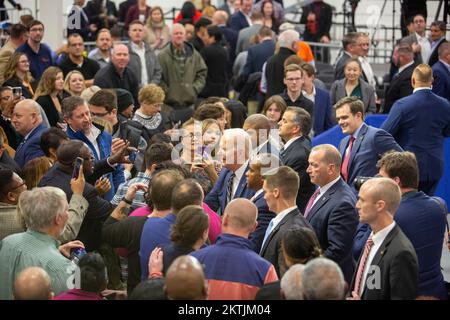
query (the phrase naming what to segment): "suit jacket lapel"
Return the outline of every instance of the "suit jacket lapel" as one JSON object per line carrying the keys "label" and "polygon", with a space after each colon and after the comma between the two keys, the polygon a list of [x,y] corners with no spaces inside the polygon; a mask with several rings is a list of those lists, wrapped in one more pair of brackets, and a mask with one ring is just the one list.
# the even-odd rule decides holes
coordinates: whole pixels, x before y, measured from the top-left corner
{"label": "suit jacket lapel", "polygon": [[354,142],[351,152],[348,166],[348,170],[349,172],[352,165],[353,160],[357,152],[358,152],[366,133],[367,133],[368,127],[365,123],[363,123],[360,131],[357,138]]}
{"label": "suit jacket lapel", "polygon": [[396,225],[390,232],[387,236],[378,250],[375,255],[371,263],[371,265],[378,265],[388,249],[389,244],[398,233],[398,225]]}
{"label": "suit jacket lapel", "polygon": [[297,208],[288,213],[278,224],[272,231],[266,240],[263,247],[261,251],[262,256],[263,255],[268,245],[277,232],[278,232],[282,225],[284,225],[289,219],[290,221],[291,216],[296,214],[296,213],[300,214]]}
{"label": "suit jacket lapel", "polygon": [[233,200],[234,198],[243,197],[244,190],[246,189],[247,180],[246,177],[246,173],[248,170],[249,169],[249,165],[247,165],[245,170],[239,182],[238,186],[234,195],[232,195]]}
{"label": "suit jacket lapel", "polygon": [[319,212],[321,207],[324,206],[335,192],[338,185],[341,181],[342,180],[339,180],[325,192],[325,194],[320,197],[311,209],[307,217],[307,221],[311,221],[314,215],[318,212]]}

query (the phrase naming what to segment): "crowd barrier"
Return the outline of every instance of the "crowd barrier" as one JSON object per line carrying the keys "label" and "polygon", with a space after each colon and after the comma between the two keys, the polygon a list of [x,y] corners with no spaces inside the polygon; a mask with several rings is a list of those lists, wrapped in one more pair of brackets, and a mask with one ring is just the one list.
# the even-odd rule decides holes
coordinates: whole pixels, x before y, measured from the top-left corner
{"label": "crowd barrier", "polygon": [[[446,159],[450,159],[450,138],[446,138],[444,144],[444,173],[440,181],[435,195],[440,197],[444,199],[449,205],[450,201],[450,161]],[[344,136],[339,126],[338,125],[317,136],[313,138],[312,142],[313,146],[324,144],[331,144],[337,147],[339,146],[339,143]],[[368,115],[365,120],[366,124],[376,127],[380,127],[387,117],[387,115]]]}

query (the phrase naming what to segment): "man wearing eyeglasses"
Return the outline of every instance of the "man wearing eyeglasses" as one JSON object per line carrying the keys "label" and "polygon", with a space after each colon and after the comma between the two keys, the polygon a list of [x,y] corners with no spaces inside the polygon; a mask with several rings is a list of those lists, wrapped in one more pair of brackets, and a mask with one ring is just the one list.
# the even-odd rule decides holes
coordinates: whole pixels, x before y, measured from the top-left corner
{"label": "man wearing eyeglasses", "polygon": [[85,83],[86,87],[92,86],[96,74],[100,67],[96,61],[89,58],[85,58],[83,55],[85,49],[84,44],[83,38],[77,33],[72,33],[68,38],[68,45],[67,43],[68,50],[68,54],[66,57],[59,65],[62,70],[65,78],[68,73],[74,70],[80,71],[85,79]]}
{"label": "man wearing eyeglasses", "polygon": [[314,103],[302,95],[302,90],[304,82],[303,77],[303,71],[300,66],[294,64],[290,64],[285,68],[284,77],[284,83],[286,86],[286,90],[280,95],[285,101],[288,106],[292,106],[299,107],[305,109],[312,117],[314,107]]}
{"label": "man wearing eyeglasses", "polygon": [[35,20],[30,23],[29,28],[29,37],[26,43],[25,43],[16,50],[18,52],[24,52],[27,56],[29,60],[30,64],[30,71],[34,79],[37,81],[40,79],[43,73],[48,67],[56,65],[55,58],[54,60],[55,55],[49,46],[41,42],[44,36],[44,27],[43,23],[37,20]]}

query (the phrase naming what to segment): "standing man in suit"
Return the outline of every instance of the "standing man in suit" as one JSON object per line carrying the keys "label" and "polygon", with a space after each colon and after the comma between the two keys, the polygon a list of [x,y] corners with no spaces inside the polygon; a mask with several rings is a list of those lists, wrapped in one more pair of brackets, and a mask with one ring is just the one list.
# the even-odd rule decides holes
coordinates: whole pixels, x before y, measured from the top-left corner
{"label": "standing man in suit", "polygon": [[422,191],[431,196],[434,194],[440,179],[443,173],[444,159],[444,138],[450,136],[450,103],[445,99],[433,93],[431,89],[433,79],[432,70],[428,65],[422,64],[415,68],[411,81],[414,88],[414,94],[399,100],[395,103],[385,122],[383,123],[382,128],[391,134],[403,149],[415,153],[419,164],[419,191]]}
{"label": "standing man in suit", "polygon": [[251,139],[252,143],[253,150],[255,155],[263,153],[271,153],[278,157],[279,151],[276,145],[279,145],[279,141],[275,141],[273,136],[271,134],[271,124],[269,119],[265,115],[259,114],[253,114],[246,119],[243,125],[243,129],[248,133]]}
{"label": "standing man in suit", "polygon": [[379,173],[382,177],[393,179],[399,185],[402,195],[400,205],[394,216],[395,221],[411,242],[416,252],[419,264],[419,272],[418,295],[431,296],[441,299],[449,299],[445,288],[443,275],[441,269],[441,257],[446,226],[447,209],[443,200],[439,200],[430,197],[417,189],[419,181],[419,172],[416,158],[413,153],[407,151],[405,152],[394,152],[386,154],[378,163]]}
{"label": "standing man in suit", "polygon": [[392,106],[397,100],[407,96],[411,94],[413,90],[411,83],[411,77],[414,69],[416,65],[414,61],[414,57],[412,49],[410,45],[405,43],[399,43],[394,48],[393,57],[392,57],[394,65],[398,67],[398,72],[392,79],[387,89],[385,97],[385,102],[383,110],[383,113],[389,113]]}
{"label": "standing man in suit", "polygon": [[266,172],[263,176],[264,180],[263,186],[264,196],[270,210],[276,215],[270,222],[266,230],[261,249],[260,255],[274,265],[280,279],[287,269],[283,253],[281,249],[281,240],[286,231],[293,225],[298,225],[302,227],[310,227],[296,205],[296,198],[299,186],[299,176],[294,170],[285,166],[283,166]]}
{"label": "standing man in suit", "polygon": [[445,38],[446,32],[446,26],[445,22],[441,21],[435,21],[431,23],[431,53],[428,61],[428,65],[433,66],[439,59],[439,49],[442,44],[448,42]]}
{"label": "standing man in suit", "polygon": [[236,48],[236,56],[241,52],[248,50],[251,45],[250,38],[257,36],[260,30],[263,26],[264,21],[263,20],[263,16],[261,12],[253,12],[251,16],[251,23],[249,26],[238,31],[238,36]]}
{"label": "standing man in suit", "polygon": [[280,149],[280,157],[283,165],[290,167],[298,173],[300,179],[300,183],[296,202],[299,210],[303,212],[309,199],[314,192],[314,186],[311,182],[306,172],[308,165],[308,159],[311,148],[311,142],[308,136],[311,126],[311,115],[302,108],[294,107],[288,107],[282,117],[279,123],[279,133],[280,137],[285,143],[284,147]]}
{"label": "standing man in suit", "polygon": [[400,40],[401,43],[405,43],[410,44],[414,53],[414,59],[417,64],[425,63],[428,62],[431,52],[431,45],[430,41],[426,36],[426,16],[418,12],[413,18],[415,33],[405,37]]}
{"label": "standing man in suit", "polygon": [[238,128],[225,130],[221,138],[220,145],[220,149],[219,153],[222,158],[223,167],[216,182],[211,190],[205,198],[205,203],[213,210],[223,215],[226,206],[232,199],[241,197],[249,199],[255,194],[255,191],[249,189],[246,180],[245,174],[248,169],[248,163],[252,150],[252,145],[250,136],[242,129]]}
{"label": "standing man in suit", "polygon": [[350,288],[352,299],[373,300],[395,300],[400,299],[411,300],[417,297],[418,269],[418,261],[414,248],[399,226],[393,221],[393,217],[399,205],[401,196],[400,188],[392,179],[384,178],[374,178],[364,183],[361,188],[358,201],[356,206],[359,212],[360,222],[369,224],[373,231],[366,242],[364,251],[360,257]]}
{"label": "standing man in suit", "polygon": [[356,97],[345,97],[338,101],[335,106],[337,122],[341,128],[343,133],[349,135],[342,139],[339,146],[339,151],[343,160],[341,167],[341,173],[343,178],[350,186],[354,187],[354,181],[357,176],[373,177],[378,173],[376,166],[377,162],[385,152],[392,150],[399,151],[403,151],[391,135],[385,131],[368,125],[364,123],[364,106],[361,100]]}
{"label": "standing man in suit", "polygon": [[246,172],[247,184],[249,188],[255,191],[255,195],[250,199],[256,206],[258,210],[257,223],[256,229],[248,236],[252,244],[254,251],[258,253],[260,252],[265,233],[270,221],[275,217],[275,213],[270,210],[264,197],[263,183],[264,183],[263,175],[269,170],[280,165],[280,160],[275,156],[268,153],[261,153],[251,160],[248,171]]}
{"label": "standing man in suit", "polygon": [[274,53],[275,49],[275,42],[273,39],[273,33],[271,29],[263,25],[259,30],[258,35],[259,43],[249,47],[247,57],[246,63],[243,72],[243,76],[247,78],[251,74],[255,72],[261,72],[264,64]]}
{"label": "standing man in suit", "polygon": [[354,265],[351,251],[358,220],[355,208],[356,198],[352,190],[343,180],[340,176],[341,157],[338,150],[332,145],[325,144],[317,146],[312,149],[308,159],[309,165],[307,171],[311,180],[318,188],[310,199],[306,208],[304,216],[311,225],[316,233],[325,256],[339,264],[343,272],[345,280],[349,282],[354,271]]}
{"label": "standing man in suit", "polygon": [[447,99],[450,103],[450,43],[443,43],[439,48],[439,60],[434,64],[432,68],[433,74],[433,82],[432,91],[436,94]]}
{"label": "standing man in suit", "polygon": [[45,155],[40,146],[40,139],[43,132],[47,129],[42,122],[42,118],[39,104],[33,100],[29,99],[20,101],[15,105],[12,117],[12,124],[17,132],[25,138],[17,148],[14,159],[19,166],[23,167],[28,161]]}
{"label": "standing man in suit", "polygon": [[335,65],[335,75],[334,80],[342,80],[345,76],[344,71],[347,60],[353,57],[353,56],[357,56],[359,52],[357,44],[357,39],[358,35],[354,32],[350,32],[345,35],[342,41],[343,48],[343,52],[337,61]]}
{"label": "standing man in suit", "polygon": [[251,25],[252,25],[251,18],[250,20],[250,15],[252,11],[253,4],[253,0],[242,0],[242,4],[239,10],[240,11],[235,12],[230,18],[230,24],[229,22],[230,27],[238,32],[243,29]]}

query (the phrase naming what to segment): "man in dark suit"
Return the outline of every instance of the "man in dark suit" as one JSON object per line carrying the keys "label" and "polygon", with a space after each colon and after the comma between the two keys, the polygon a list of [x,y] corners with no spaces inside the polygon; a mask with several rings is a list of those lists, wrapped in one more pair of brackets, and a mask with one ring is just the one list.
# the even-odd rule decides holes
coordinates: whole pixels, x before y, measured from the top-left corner
{"label": "man in dark suit", "polygon": [[294,170],[285,166],[267,171],[264,175],[264,184],[263,182],[264,197],[270,210],[277,215],[270,222],[266,230],[261,248],[260,255],[274,265],[280,279],[287,269],[283,253],[281,249],[281,240],[285,232],[294,225],[298,225],[304,227],[310,227],[304,218],[296,205],[296,197],[299,186],[299,176]]}
{"label": "man in dark suit", "polygon": [[417,297],[418,271],[418,262],[414,247],[393,219],[394,214],[399,206],[401,195],[400,189],[392,179],[384,178],[374,178],[364,183],[361,187],[357,204],[361,223],[368,223],[373,230],[366,243],[364,251],[360,257],[350,288],[350,292],[353,299],[372,300],[396,300],[400,299],[411,300]]}
{"label": "man in dark suit", "polygon": [[450,103],[445,99],[433,93],[431,89],[433,78],[431,69],[428,65],[422,64],[415,68],[411,81],[414,88],[414,94],[399,100],[395,103],[385,122],[383,123],[382,128],[391,134],[403,149],[415,153],[419,164],[419,191],[422,191],[431,196],[434,195],[435,190],[443,173],[444,159],[444,138],[450,136]]}
{"label": "man in dark suit", "polygon": [[280,151],[280,157],[283,164],[292,168],[298,173],[300,180],[300,184],[296,202],[299,210],[303,211],[309,199],[314,191],[314,186],[311,182],[306,172],[308,165],[308,158],[311,148],[311,142],[308,136],[311,126],[311,115],[303,109],[296,107],[288,107],[283,115],[281,120],[279,123],[279,132],[280,138],[284,141],[285,145]]}
{"label": "man in dark suit", "polygon": [[[78,157],[84,158],[83,169],[85,176],[91,175],[94,170],[94,159],[89,147],[79,140],[71,140],[63,143],[58,149],[57,152],[58,163],[53,166],[44,176],[39,183],[38,187],[47,186],[51,186],[61,188],[66,194],[69,201],[73,193],[70,186],[71,177],[74,167],[75,159]],[[86,182],[83,193],[83,197],[88,201],[89,207],[78,234],[76,238],[85,244],[86,250],[91,251],[99,249],[101,244],[101,234],[103,223],[112,212],[113,206],[107,201],[99,196],[94,186]]]}
{"label": "man in dark suit", "polygon": [[413,52],[411,47],[409,44],[401,43],[395,46],[393,54],[393,63],[399,68],[398,73],[394,75],[386,91],[383,113],[389,113],[393,104],[398,100],[411,94],[413,90],[411,83],[411,79],[412,73],[416,65],[415,65]]}
{"label": "man in dark suit", "polygon": [[436,94],[447,99],[450,103],[450,43],[443,43],[439,48],[439,60],[434,64],[432,68],[433,74],[433,82],[432,91]]}
{"label": "man in dark suit", "polygon": [[441,256],[443,247],[446,224],[447,209],[443,200],[428,196],[422,192],[417,190],[419,179],[419,172],[416,158],[412,152],[394,152],[385,155],[378,163],[379,173],[382,177],[393,179],[399,185],[402,195],[400,205],[395,214],[394,219],[401,229],[411,242],[416,252],[419,264],[419,272],[418,295],[431,296],[441,299],[447,299],[448,297],[441,268]]}
{"label": "man in dark suit", "polygon": [[448,42],[445,38],[446,32],[446,26],[445,22],[441,21],[435,21],[431,23],[431,53],[428,61],[428,65],[432,66],[440,59],[439,56],[439,49],[442,44]]}
{"label": "man in dark suit", "polygon": [[250,15],[252,11],[253,1],[254,0],[242,0],[242,2],[240,10],[231,15],[229,24],[231,28],[239,32],[240,30],[250,26]]}
{"label": "man in dark suit", "polygon": [[354,56],[355,56],[359,53],[357,43],[358,34],[354,32],[350,32],[344,36],[342,42],[344,51],[342,53],[335,65],[335,80],[340,80],[345,77],[344,72],[345,67],[347,60]]}
{"label": "man in dark suit", "polygon": [[259,40],[259,43],[252,46],[248,50],[246,63],[243,71],[243,76],[247,78],[251,74],[255,72],[261,72],[264,64],[274,53],[275,49],[275,43],[273,39],[273,34],[271,29],[265,26],[261,27],[257,36]]}
{"label": "man in dark suit", "polygon": [[377,162],[385,152],[392,150],[399,151],[403,151],[391,135],[384,130],[369,126],[364,123],[364,106],[361,100],[356,97],[345,97],[338,101],[335,107],[337,121],[341,128],[343,133],[349,135],[342,139],[339,146],[339,150],[343,161],[341,167],[341,172],[344,179],[350,186],[354,187],[355,178],[358,176],[372,177],[378,173],[376,166]]}
{"label": "man in dark suit", "polygon": [[265,76],[267,80],[267,88],[266,97],[270,97],[274,95],[282,93],[285,88],[284,79],[284,62],[289,56],[296,55],[297,49],[297,44],[299,37],[299,33],[294,30],[286,30],[279,35],[277,43],[280,49],[277,54],[275,54],[267,60],[265,71]]}
{"label": "man in dark suit", "polygon": [[256,193],[249,189],[246,180],[245,174],[248,169],[248,163],[252,146],[250,137],[243,129],[237,128],[225,130],[220,142],[220,151],[222,155],[222,159],[223,167],[216,182],[211,190],[205,198],[205,202],[210,208],[219,213],[223,214],[226,206],[232,199],[241,197],[249,199]]}
{"label": "man in dark suit", "polygon": [[255,191],[255,195],[250,199],[256,206],[258,210],[257,225],[256,229],[248,236],[253,246],[253,250],[258,253],[260,252],[265,233],[270,221],[275,217],[275,213],[270,210],[264,197],[263,182],[264,182],[263,175],[264,173],[273,168],[279,166],[279,159],[273,155],[266,153],[262,153],[252,159],[247,172],[246,171],[247,184],[249,188]]}
{"label": "man in dark suit", "polygon": [[227,49],[229,58],[228,69],[228,74],[232,76],[232,67],[234,62],[236,58],[236,48],[238,37],[238,32],[231,28],[227,26],[228,16],[226,12],[222,10],[217,10],[213,15],[212,22],[213,20],[213,25],[217,25],[222,30],[223,34],[223,38],[221,44]]}
{"label": "man in dark suit", "polygon": [[28,99],[20,101],[15,105],[12,117],[12,124],[17,132],[25,138],[17,148],[14,159],[19,166],[22,167],[30,160],[45,155],[40,147],[40,138],[43,132],[47,129],[42,122],[42,118],[39,104],[38,104],[33,100]]}
{"label": "man in dark suit", "polygon": [[338,150],[332,145],[325,144],[317,146],[312,149],[308,159],[309,165],[307,171],[311,180],[318,188],[309,201],[304,214],[306,219],[311,225],[316,233],[325,256],[334,261],[340,266],[347,282],[349,282],[354,270],[354,264],[351,252],[353,240],[358,222],[357,214],[355,208],[356,198],[351,188],[344,182],[340,176],[341,157]]}

